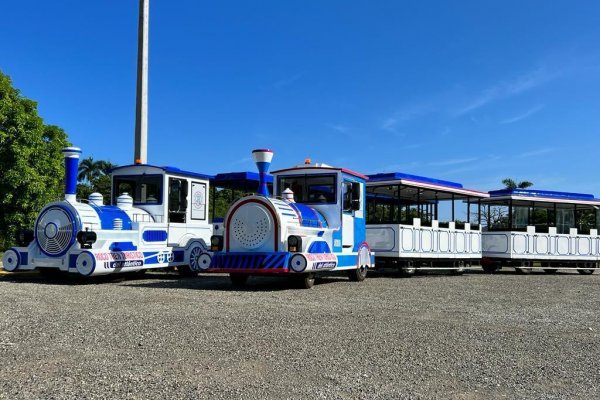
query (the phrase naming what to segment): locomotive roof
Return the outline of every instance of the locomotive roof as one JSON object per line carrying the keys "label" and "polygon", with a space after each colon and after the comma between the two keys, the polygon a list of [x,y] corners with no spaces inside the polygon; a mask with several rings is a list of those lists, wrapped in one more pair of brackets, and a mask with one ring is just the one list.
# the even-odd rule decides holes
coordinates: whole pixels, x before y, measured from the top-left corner
{"label": "locomotive roof", "polygon": [[379,183],[384,184],[401,184],[407,186],[411,186],[434,191],[457,194],[463,196],[486,198],[490,196],[487,193],[475,190],[463,188],[462,184],[455,182],[432,178],[409,174],[398,172],[393,172],[391,173],[381,173],[369,175],[369,186],[375,186]]}
{"label": "locomotive roof", "polygon": [[501,189],[488,192],[490,195],[488,202],[507,200],[511,200],[531,202],[532,201],[538,202],[555,203],[580,204],[585,205],[600,206],[600,199],[595,198],[593,194],[554,191],[531,189]]}
{"label": "locomotive roof", "polygon": [[111,173],[119,170],[127,168],[140,167],[145,167],[156,168],[162,170],[167,173],[179,175],[207,180],[214,180],[216,176],[182,170],[178,168],[169,166],[158,166],[147,164],[132,164],[130,165],[119,166],[111,169]]}
{"label": "locomotive roof", "polygon": [[[247,171],[243,172],[239,172],[221,173],[216,174],[214,178],[211,182],[214,186],[220,187],[224,187],[236,189],[250,189],[246,187],[248,183],[254,184],[255,185],[259,183],[259,174],[256,172]],[[272,184],[273,180],[273,176],[269,174],[265,174],[265,180],[267,184]]]}
{"label": "locomotive roof", "polygon": [[320,163],[316,163],[312,164],[303,164],[297,165],[293,167],[284,169],[276,170],[271,173],[278,174],[284,172],[297,171],[314,169],[317,170],[329,170],[334,171],[341,172],[357,177],[361,179],[368,180],[368,176],[359,173],[348,169],[342,168],[333,167],[326,164]]}

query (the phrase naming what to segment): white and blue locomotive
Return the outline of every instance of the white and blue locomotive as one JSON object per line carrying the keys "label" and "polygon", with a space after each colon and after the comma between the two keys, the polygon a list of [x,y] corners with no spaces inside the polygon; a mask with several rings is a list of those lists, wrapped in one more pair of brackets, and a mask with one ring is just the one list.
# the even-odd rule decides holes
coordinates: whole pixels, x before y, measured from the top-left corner
{"label": "white and blue locomotive", "polygon": [[322,272],[346,271],[352,280],[362,281],[374,263],[374,258],[366,241],[366,203],[365,176],[342,168],[336,168],[323,164],[312,164],[308,159],[305,164],[273,172],[274,192],[279,196],[270,198],[264,178],[268,171],[273,155],[272,150],[253,150],[253,157],[259,169],[260,183],[258,194],[246,196],[231,205],[226,215],[224,236],[212,236],[211,241],[211,252],[202,256],[212,256],[211,263],[200,263],[201,272],[228,272],[234,284],[243,285],[250,275],[295,275],[303,287],[313,287],[315,274]]}
{"label": "white and blue locomotive", "polygon": [[174,266],[184,275],[193,275],[198,270],[212,233],[212,227],[208,220],[207,199],[209,192],[210,176],[184,171],[170,167],[159,167],[141,164],[118,167],[112,171],[112,205],[105,205],[101,194],[94,192],[86,202],[77,201],[76,192],[78,165],[81,149],[74,147],[63,149],[65,160],[65,199],[47,205],[41,210],[32,232],[21,234],[19,247],[8,248],[3,257],[3,268],[9,272],[39,269],[43,271],[60,271],[87,276],[100,275]]}

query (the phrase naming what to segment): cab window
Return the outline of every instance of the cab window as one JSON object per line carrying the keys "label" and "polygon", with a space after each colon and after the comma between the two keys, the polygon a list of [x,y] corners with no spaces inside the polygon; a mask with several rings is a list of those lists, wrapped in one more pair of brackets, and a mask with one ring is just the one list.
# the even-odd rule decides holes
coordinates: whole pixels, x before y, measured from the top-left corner
{"label": "cab window", "polygon": [[125,193],[132,197],[134,205],[147,204],[162,204],[162,181],[163,177],[160,175],[139,175],[137,176],[116,176],[113,180],[113,195],[112,204],[116,204],[116,198]]}
{"label": "cab window", "polygon": [[294,194],[294,198],[295,202],[307,204],[335,204],[337,200],[336,195],[336,179],[335,175],[294,175],[296,176],[279,177],[278,182],[278,196],[282,196],[282,191],[288,188],[292,190]]}

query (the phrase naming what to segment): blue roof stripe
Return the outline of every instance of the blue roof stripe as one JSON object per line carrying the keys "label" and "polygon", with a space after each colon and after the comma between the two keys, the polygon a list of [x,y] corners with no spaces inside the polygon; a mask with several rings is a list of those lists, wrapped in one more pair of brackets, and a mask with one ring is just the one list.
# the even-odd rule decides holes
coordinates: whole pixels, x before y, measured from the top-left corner
{"label": "blue roof stripe", "polygon": [[215,176],[195,172],[185,171],[175,167],[165,166],[158,166],[147,164],[134,164],[130,165],[126,165],[115,167],[110,170],[111,173],[118,170],[125,168],[134,167],[148,167],[157,168],[169,173],[173,174],[184,175],[184,176],[197,178],[205,180],[213,180]]}
{"label": "blue roof stripe", "polygon": [[[247,171],[245,172],[237,172],[223,173],[219,173],[213,177],[215,182],[226,181],[248,181],[259,182],[259,174],[256,172]],[[273,176],[268,173],[265,177],[267,183],[273,182]]]}
{"label": "blue roof stripe", "polygon": [[514,189],[502,189],[489,192],[491,198],[495,197],[510,196],[537,197],[541,197],[558,199],[588,201],[600,201],[600,199],[595,198],[593,194],[565,192],[542,190]]}
{"label": "blue roof stripe", "polygon": [[391,173],[381,173],[369,175],[369,182],[387,181],[394,180],[400,180],[402,179],[415,181],[423,183],[437,185],[441,185],[454,188],[462,189],[463,185],[459,183],[455,182],[431,178],[415,175],[408,174],[397,172],[393,172]]}

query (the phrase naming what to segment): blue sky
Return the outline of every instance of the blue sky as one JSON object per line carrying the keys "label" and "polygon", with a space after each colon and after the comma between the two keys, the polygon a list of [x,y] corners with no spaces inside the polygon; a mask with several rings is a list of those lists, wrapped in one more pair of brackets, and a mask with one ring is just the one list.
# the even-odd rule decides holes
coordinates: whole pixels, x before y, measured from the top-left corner
{"label": "blue sky", "polygon": [[[207,173],[253,169],[250,149],[267,146],[275,151],[274,169],[302,162],[305,157],[365,173],[400,171],[456,181],[480,190],[497,189],[504,177],[532,180],[539,189],[590,192],[600,196],[597,162],[600,136],[600,3],[596,1],[465,1],[458,2],[360,1],[225,1],[214,2],[150,0],[149,162]],[[24,95],[39,102],[39,110],[46,122],[64,127],[73,143],[83,148],[84,155],[125,165],[133,160],[137,15],[137,0],[69,1],[21,1],[2,4],[0,70],[9,75]]]}

